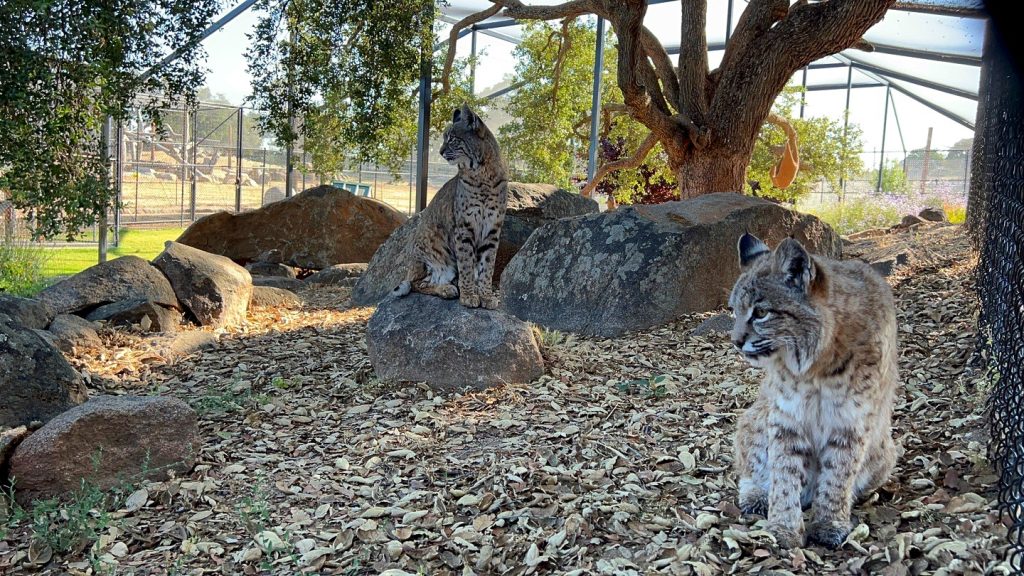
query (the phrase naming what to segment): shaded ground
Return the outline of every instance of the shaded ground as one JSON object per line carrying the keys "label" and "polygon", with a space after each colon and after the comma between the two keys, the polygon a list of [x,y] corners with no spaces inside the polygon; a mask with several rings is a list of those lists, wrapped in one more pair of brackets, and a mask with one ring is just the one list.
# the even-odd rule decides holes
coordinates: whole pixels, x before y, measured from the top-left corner
{"label": "shaded ground", "polygon": [[[687,316],[668,326],[613,340],[547,336],[550,375],[528,385],[507,386],[487,392],[438,396],[418,385],[387,385],[374,381],[362,337],[371,309],[345,309],[346,290],[317,292],[303,311],[259,310],[244,330],[220,335],[220,347],[171,365],[124,332],[106,336],[111,348],[77,358],[97,391],[174,394],[199,409],[205,444],[198,468],[187,478],[145,485],[115,516],[94,548],[51,560],[44,572],[81,574],[103,563],[121,573],[514,574],[543,573],[673,574],[764,573],[965,574],[1006,573],[1004,531],[993,511],[995,477],[985,459],[980,373],[967,367],[974,345],[976,307],[968,245],[953,227],[908,236],[930,255],[894,278],[900,315],[901,373],[906,384],[896,406],[896,435],[906,450],[893,478],[870,502],[854,509],[862,523],[841,551],[816,548],[776,552],[761,520],[738,517],[730,443],[737,414],[753,399],[760,376],[734,354],[724,334],[698,338],[687,335],[706,315]],[[30,527],[21,525],[0,542],[0,572],[20,573],[29,556]]]}

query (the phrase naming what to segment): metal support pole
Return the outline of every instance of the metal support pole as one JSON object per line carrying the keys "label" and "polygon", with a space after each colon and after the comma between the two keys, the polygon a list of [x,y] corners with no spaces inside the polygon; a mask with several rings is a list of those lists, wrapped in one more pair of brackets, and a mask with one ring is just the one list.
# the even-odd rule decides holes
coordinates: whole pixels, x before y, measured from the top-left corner
{"label": "metal support pole", "polygon": [[804,66],[802,74],[802,84],[803,90],[801,96],[800,106],[799,113],[799,118],[804,119],[806,100],[806,93],[807,85],[808,67]]}
{"label": "metal support pole", "polygon": [[597,31],[595,51],[594,77],[593,82],[591,118],[588,157],[587,178],[588,182],[595,177],[597,169],[597,156],[598,134],[600,123],[601,95],[603,66],[604,35],[604,19],[598,16],[597,23]]}
{"label": "metal support pole", "polygon": [[733,0],[728,0],[727,9],[726,36],[726,43],[727,45],[731,37],[732,30],[733,12]]}
{"label": "metal support pole", "polygon": [[198,143],[197,139],[198,125],[198,110],[192,112],[192,127],[191,131],[192,143],[192,153],[190,170],[188,170],[190,177],[190,196],[189,209],[190,219],[193,223],[196,219],[197,190],[196,187],[196,175],[197,153]]}
{"label": "metal support pole", "polygon": [[477,31],[474,24],[471,35],[471,44],[470,67],[471,94],[475,94],[476,59],[477,53]]}
{"label": "metal support pole", "polygon": [[236,159],[236,179],[235,202],[235,208],[236,212],[241,212],[242,188],[242,164],[243,126],[244,108],[238,107],[237,134]]}
{"label": "metal support pole", "polygon": [[[107,116],[102,122],[100,134],[100,150],[101,158],[104,168],[104,179],[106,185],[110,182],[110,129],[111,119]],[[98,263],[103,263],[107,261],[107,214],[108,206],[104,205],[99,214],[98,233]]]}
{"label": "metal support pole", "polygon": [[884,164],[885,148],[887,128],[887,121],[890,97],[891,90],[887,87],[885,95],[885,100],[883,120],[883,125],[879,169],[876,187],[876,193],[880,193],[882,190],[882,181],[884,169]]}
{"label": "metal support pole", "polygon": [[[427,205],[427,191],[429,168],[429,141],[431,106],[432,47],[429,42],[424,41],[421,51],[417,138],[416,171],[416,195],[415,212],[419,212],[425,209]],[[423,17],[433,19],[433,1],[425,0]]]}
{"label": "metal support pole", "polygon": [[187,168],[188,148],[187,146],[189,126],[189,114],[187,104],[183,104],[182,131],[181,135],[182,139],[181,150],[181,191],[179,209],[179,218],[180,226],[184,228],[184,214],[185,192]]}
{"label": "metal support pole", "polygon": [[842,151],[842,161],[840,183],[840,198],[842,199],[845,195],[845,181],[846,163],[848,151],[847,148],[848,143],[847,141],[849,118],[850,101],[852,89],[852,79],[853,67],[851,62],[848,68],[848,75],[844,116]]}
{"label": "metal support pole", "polygon": [[125,145],[125,136],[122,123],[119,119],[116,125],[115,137],[117,142],[116,157],[114,165],[114,173],[116,192],[115,201],[113,207],[114,222],[113,229],[114,247],[118,247],[120,243],[119,233],[121,225],[121,211],[120,211],[123,195],[123,169]]}

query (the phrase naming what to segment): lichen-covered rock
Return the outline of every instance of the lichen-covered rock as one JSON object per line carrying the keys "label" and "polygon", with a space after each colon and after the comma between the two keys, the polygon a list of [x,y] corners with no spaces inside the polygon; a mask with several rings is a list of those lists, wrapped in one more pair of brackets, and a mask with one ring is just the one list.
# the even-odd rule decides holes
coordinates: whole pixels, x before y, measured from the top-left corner
{"label": "lichen-covered rock", "polygon": [[200,448],[196,413],[181,400],[168,397],[98,396],[55,417],[22,442],[16,449],[10,463],[10,473],[14,480],[16,500],[25,506],[35,499],[66,496],[79,489],[83,479],[102,489],[108,489],[124,481],[165,480],[172,474],[180,477],[190,471],[196,461]]}
{"label": "lichen-covered rock", "polygon": [[949,222],[944,209],[928,207],[923,209],[919,212],[918,217],[926,221],[933,222]]}
{"label": "lichen-covered rock", "polygon": [[261,276],[270,277],[296,278],[297,274],[293,267],[278,263],[259,261],[249,262],[245,267],[253,277]]}
{"label": "lichen-covered rock", "polygon": [[154,260],[154,265],[167,276],[180,303],[188,309],[201,325],[219,327],[235,326],[244,321],[252,293],[252,277],[246,269],[227,258],[172,241],[168,241],[163,252]]}
{"label": "lichen-covered rock", "polygon": [[693,199],[648,206],[632,206],[605,213],[558,220],[536,231],[504,271],[501,280],[501,296],[505,309],[520,318],[552,329],[602,336],[613,336],[666,323],[682,314],[722,308],[739,273],[736,254],[736,240],[747,231],[774,245],[791,234],[816,254],[838,257],[842,248],[838,234],[816,217],[792,211],[761,199],[730,193],[715,193]]}
{"label": "lichen-covered rock", "polygon": [[294,292],[299,291],[307,286],[303,281],[293,278],[266,276],[253,276],[253,283],[254,287],[264,286],[288,290]]}
{"label": "lichen-covered rock", "polygon": [[25,328],[38,329],[45,329],[53,319],[54,314],[46,304],[38,300],[20,297],[0,292],[0,314],[5,315],[13,322]]}
{"label": "lichen-covered rock", "polygon": [[[506,265],[522,247],[533,232],[544,225],[562,218],[597,213],[599,207],[595,201],[548,184],[534,184],[510,182],[508,186],[507,209],[495,262],[494,283],[497,283]],[[389,294],[405,277],[407,266],[408,247],[419,218],[415,215],[388,238],[372,257],[366,271],[355,284],[352,294],[352,302],[361,306],[374,305]]]}
{"label": "lichen-covered rock", "polygon": [[327,185],[306,190],[294,196],[267,205],[260,209],[236,214],[220,212],[198,219],[179,237],[178,242],[243,263],[258,260],[266,251],[279,250],[279,259],[273,262],[313,269],[321,269],[339,263],[366,262],[391,233],[406,221],[406,216],[383,202],[350,193]]}
{"label": "lichen-covered rock", "polygon": [[6,316],[0,313],[0,428],[24,425],[36,420],[45,422],[86,399],[87,393],[80,375],[75,371],[61,353],[32,329],[15,324]]}
{"label": "lichen-covered rock", "polygon": [[543,374],[544,364],[537,342],[529,325],[501,311],[469,308],[460,305],[457,300],[447,300],[420,294],[411,294],[402,298],[389,298],[381,302],[367,325],[367,346],[370,359],[379,378],[388,381],[404,381],[423,382],[438,390],[450,390],[468,387],[482,389],[499,384],[529,382]]}
{"label": "lichen-covered rock", "polygon": [[178,308],[179,305],[168,279],[148,262],[136,256],[125,256],[91,267],[40,292],[37,298],[50,307],[54,313],[77,313],[90,310],[104,304],[134,299],[147,299],[165,306]]}

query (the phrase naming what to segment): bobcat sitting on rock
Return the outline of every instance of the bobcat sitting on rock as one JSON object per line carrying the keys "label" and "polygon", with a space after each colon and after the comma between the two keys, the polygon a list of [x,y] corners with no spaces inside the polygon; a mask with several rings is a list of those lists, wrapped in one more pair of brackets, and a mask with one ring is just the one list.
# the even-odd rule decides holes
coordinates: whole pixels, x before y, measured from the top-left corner
{"label": "bobcat sitting on rock", "polygon": [[420,216],[413,239],[406,278],[392,293],[400,298],[413,291],[449,298],[458,297],[463,306],[493,309],[498,306],[498,298],[492,287],[495,259],[506,208],[507,188],[506,167],[494,136],[477,115],[465,105],[454,111],[451,125],[445,131],[440,153],[450,164],[458,166],[458,174],[443,186]]}
{"label": "bobcat sitting on rock", "polygon": [[897,384],[896,316],[893,296],[887,283],[864,263],[812,257],[796,239],[785,239],[773,252],[758,238],[744,233],[738,244],[741,273],[728,300],[735,316],[732,342],[750,364],[764,368],[765,376],[757,399],[738,421],[735,442],[735,466],[739,474],[739,506],[744,513],[766,514],[770,530],[784,548],[803,545],[803,507],[813,505],[813,522],[807,530],[807,540],[833,549],[841,546],[851,529],[851,504],[875,491],[888,478],[898,453],[891,432],[891,418]]}

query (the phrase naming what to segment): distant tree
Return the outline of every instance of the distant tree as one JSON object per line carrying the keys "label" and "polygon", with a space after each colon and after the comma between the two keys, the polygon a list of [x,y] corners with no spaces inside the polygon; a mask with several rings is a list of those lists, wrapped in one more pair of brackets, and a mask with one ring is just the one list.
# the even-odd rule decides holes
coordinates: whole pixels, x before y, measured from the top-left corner
{"label": "distant tree", "polygon": [[963,159],[970,156],[973,146],[974,137],[959,139],[947,153],[947,159]]}
{"label": "distant tree", "polygon": [[[902,167],[902,163],[894,158],[885,163],[882,174],[881,187],[881,192],[889,194],[902,194],[907,193],[910,189],[907,176]],[[874,169],[868,173],[868,177],[873,186],[877,184],[878,180],[878,169]]]}
{"label": "distant tree", "polygon": [[824,179],[834,191],[839,189],[841,179],[859,175],[864,169],[859,153],[862,149],[862,131],[858,125],[850,123],[844,134],[843,122],[823,117],[816,117],[803,119],[794,117],[793,111],[799,103],[801,92],[800,87],[790,87],[785,90],[774,103],[773,112],[790,123],[798,136],[800,168],[793,183],[786,189],[774,188],[770,178],[770,170],[779,160],[786,138],[784,131],[778,126],[769,122],[764,124],[755,145],[747,175],[748,179],[759,183],[763,195],[784,201],[793,202],[809,193],[820,179]]}
{"label": "distant tree", "polygon": [[[34,234],[41,237],[74,236],[97,220],[113,202],[114,192],[99,146],[101,126],[108,116],[121,119],[139,91],[162,93],[164,97],[147,105],[144,114],[159,121],[159,109],[178,95],[191,95],[201,82],[200,48],[195,41],[221,5],[217,0],[48,0],[5,0],[0,3],[0,179],[0,189],[7,189],[15,206],[31,213]],[[179,57],[145,80],[139,75],[159,63],[169,48],[185,48]]]}

